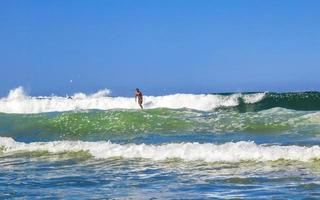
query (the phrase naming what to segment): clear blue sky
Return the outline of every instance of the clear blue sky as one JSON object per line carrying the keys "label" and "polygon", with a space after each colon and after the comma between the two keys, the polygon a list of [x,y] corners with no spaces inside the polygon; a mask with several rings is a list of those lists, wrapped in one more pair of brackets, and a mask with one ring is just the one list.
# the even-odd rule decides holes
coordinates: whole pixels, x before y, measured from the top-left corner
{"label": "clear blue sky", "polygon": [[191,92],[196,93],[242,91],[279,91],[320,90],[320,1],[316,0],[299,1],[291,0],[174,0],[147,0],[143,1],[121,0],[69,0],[65,1],[59,0],[46,1],[40,0],[1,0],[0,8],[0,95],[5,95],[9,89],[22,85],[34,95],[73,93],[77,91],[92,92],[102,88],[110,88],[114,95],[131,95],[134,88],[139,87],[147,94],[156,95],[179,92]]}

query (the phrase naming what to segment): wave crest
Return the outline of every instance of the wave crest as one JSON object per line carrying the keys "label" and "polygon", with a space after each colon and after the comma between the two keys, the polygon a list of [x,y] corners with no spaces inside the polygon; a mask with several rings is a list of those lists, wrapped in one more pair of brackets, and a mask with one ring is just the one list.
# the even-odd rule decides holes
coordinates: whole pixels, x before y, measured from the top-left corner
{"label": "wave crest", "polygon": [[109,142],[102,141],[98,142],[70,141],[38,142],[29,143],[17,142],[8,137],[0,137],[0,145],[3,153],[29,152],[40,151],[46,151],[50,153],[56,153],[73,152],[86,151],[95,158],[103,159],[107,158],[120,157],[127,159],[134,158],[139,158],[155,160],[180,159],[187,161],[195,161],[199,160],[207,162],[229,162],[252,161],[273,161],[281,159],[307,162],[312,160],[320,158],[320,147],[318,146],[305,147],[292,145],[293,146],[284,146],[274,145],[268,146],[262,145],[258,145],[253,142],[239,141],[241,142],[230,142],[222,144],[218,144],[206,143],[202,144],[198,143],[173,143],[158,145],[134,144],[116,144]]}
{"label": "wave crest", "polygon": [[[97,109],[101,110],[120,109],[135,109],[139,108],[133,97],[112,97],[108,96],[111,92],[110,90],[106,89],[99,91],[92,95],[87,95],[83,93],[78,93],[73,96],[68,98],[55,96],[49,97],[34,97],[26,96],[22,87],[12,90],[7,98],[0,99],[0,112],[5,113],[18,113],[23,114],[32,113],[55,112],[59,112],[75,110],[82,110]],[[145,109],[162,108],[178,109],[183,108],[193,109],[203,111],[207,111],[222,107],[233,107],[239,105],[239,99],[243,99],[244,102],[250,104],[260,101],[264,98],[265,93],[245,94],[238,93],[236,94],[227,95],[211,94],[175,94],[163,96],[144,96],[144,105]]]}

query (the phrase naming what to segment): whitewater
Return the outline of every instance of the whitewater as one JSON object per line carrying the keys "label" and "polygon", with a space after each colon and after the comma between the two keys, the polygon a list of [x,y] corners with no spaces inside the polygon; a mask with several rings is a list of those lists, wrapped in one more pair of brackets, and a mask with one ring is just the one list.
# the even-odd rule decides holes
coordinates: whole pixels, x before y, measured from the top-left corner
{"label": "whitewater", "polygon": [[[75,110],[85,110],[96,109],[100,110],[121,109],[137,109],[138,107],[133,97],[110,97],[111,90],[105,89],[91,95],[87,95],[83,93],[78,93],[70,97],[48,96],[41,96],[37,97],[27,96],[23,88],[19,87],[10,91],[7,97],[0,98],[0,112],[5,113],[18,113],[23,114],[32,113],[55,112],[59,112]],[[233,107],[239,105],[239,99],[243,99],[244,103],[256,103],[264,98],[265,93],[247,94],[236,93],[231,95],[196,94],[176,94],[161,96],[144,96],[144,108],[148,109],[161,108],[179,109],[184,108],[206,111],[221,107]]]}
{"label": "whitewater", "polygon": [[177,159],[181,159],[187,161],[223,162],[257,161],[273,161],[281,159],[301,161],[307,162],[313,159],[320,159],[320,148],[318,145],[309,147],[271,145],[258,145],[253,142],[240,141],[235,143],[231,142],[223,144],[218,144],[182,143],[176,143],[159,145],[131,144],[120,145],[109,142],[94,142],[72,141],[38,142],[29,143],[17,142],[10,138],[4,137],[0,137],[0,148],[4,154],[5,153],[44,151],[54,153],[74,152],[85,151],[89,152],[92,157],[99,158],[112,158],[116,157],[129,158],[140,158],[156,160]]}

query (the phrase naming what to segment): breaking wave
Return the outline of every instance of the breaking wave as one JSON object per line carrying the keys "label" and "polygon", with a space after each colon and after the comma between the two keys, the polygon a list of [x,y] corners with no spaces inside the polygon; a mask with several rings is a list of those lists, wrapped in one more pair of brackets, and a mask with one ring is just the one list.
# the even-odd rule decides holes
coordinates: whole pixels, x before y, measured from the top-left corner
{"label": "breaking wave", "polygon": [[[138,106],[133,97],[114,97],[108,96],[112,92],[107,89],[103,90],[91,95],[87,95],[83,93],[78,93],[69,97],[61,97],[57,96],[45,97],[47,96],[35,97],[27,96],[22,87],[10,91],[7,97],[0,99],[0,112],[5,113],[18,113],[22,114],[31,113],[56,112],[61,112],[75,110],[87,110],[96,109],[100,110],[121,109],[137,109]],[[236,93],[231,95],[209,94],[175,94],[163,96],[144,96],[144,107],[147,109],[162,108],[179,109],[184,108],[207,111],[223,107],[233,107],[238,106],[240,102],[244,102],[246,104],[252,104],[262,100],[266,93],[244,94]]]}
{"label": "breaking wave", "polygon": [[[176,109],[191,109],[201,111],[210,111],[220,109],[232,109],[241,112],[254,112],[278,107],[295,110],[313,111],[320,110],[320,92],[275,93],[261,92],[263,93],[234,93],[212,94],[174,94],[162,96],[144,96],[144,108],[149,109],[161,108]],[[72,96],[60,97],[62,96],[28,96],[21,86],[10,91],[8,96],[0,99],[0,112],[5,113],[30,114],[33,113],[60,112],[79,110],[90,110],[94,109],[99,110],[128,109],[138,109],[139,107],[133,97],[114,97],[110,96],[111,92],[109,89],[104,89],[92,94],[77,93]]]}
{"label": "breaking wave", "polygon": [[25,152],[45,151],[51,153],[55,153],[76,152],[85,151],[95,158],[101,159],[119,157],[126,159],[137,158],[156,160],[177,159],[181,159],[187,161],[197,161],[199,160],[207,162],[229,162],[252,161],[273,161],[281,159],[288,160],[301,161],[305,162],[320,158],[320,147],[316,145],[308,147],[298,146],[262,145],[258,145],[253,142],[247,142],[243,141],[237,142],[230,142],[222,144],[202,143],[172,143],[157,145],[135,144],[116,144],[109,142],[102,141],[98,142],[68,141],[38,142],[27,143],[17,142],[11,138],[7,137],[0,137],[0,142],[1,152],[4,154],[11,154]]}

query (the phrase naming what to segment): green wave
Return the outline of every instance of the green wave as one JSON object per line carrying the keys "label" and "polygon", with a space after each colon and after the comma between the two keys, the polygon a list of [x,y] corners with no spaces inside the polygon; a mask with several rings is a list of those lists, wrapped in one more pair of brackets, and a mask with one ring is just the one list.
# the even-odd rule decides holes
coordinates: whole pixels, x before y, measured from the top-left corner
{"label": "green wave", "polygon": [[156,133],[170,134],[175,133],[208,133],[241,132],[263,133],[268,132],[297,132],[317,134],[320,133],[320,112],[310,111],[297,111],[277,108],[256,112],[247,112],[243,113],[229,110],[222,110],[211,112],[203,112],[185,109],[177,110],[158,108],[160,109],[140,110],[121,110],[99,111],[92,111],[72,112],[19,115],[15,114],[0,114],[0,131],[1,135],[8,136],[23,134],[47,134],[49,136],[53,134],[60,135],[65,138],[72,137],[79,137],[92,134],[124,134],[128,135],[133,134]]}
{"label": "green wave", "polygon": [[266,93],[265,97],[260,101],[252,104],[246,104],[243,99],[239,99],[239,105],[231,109],[236,110],[241,112],[245,112],[260,111],[265,110],[277,107],[279,107],[293,110],[312,111],[320,110],[320,92],[294,92],[290,93]]}

